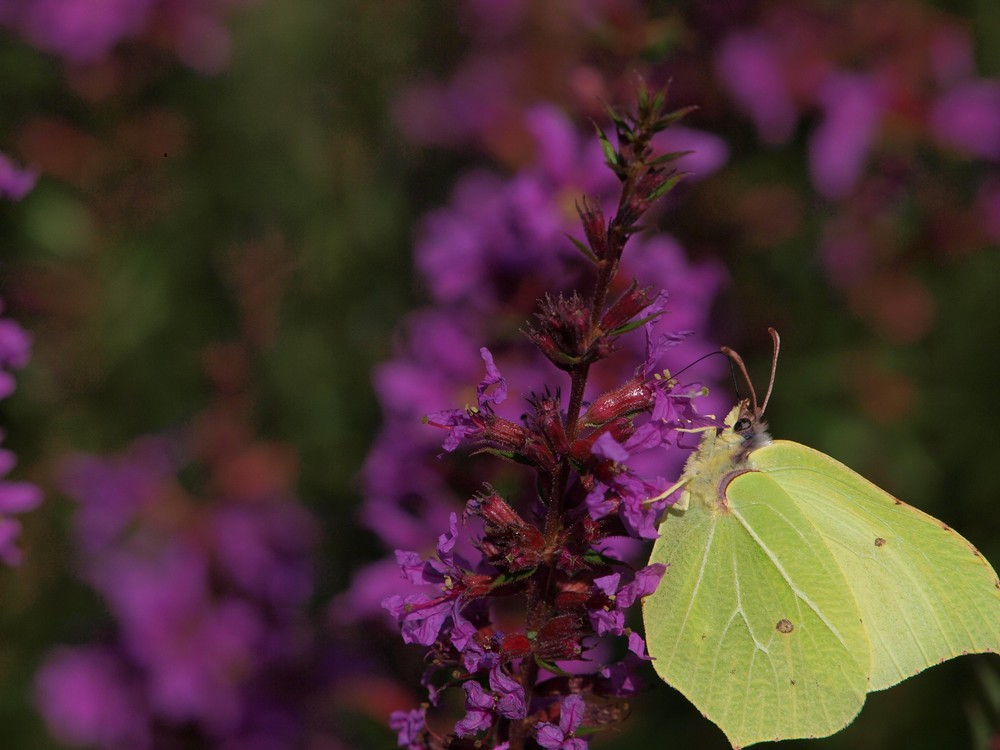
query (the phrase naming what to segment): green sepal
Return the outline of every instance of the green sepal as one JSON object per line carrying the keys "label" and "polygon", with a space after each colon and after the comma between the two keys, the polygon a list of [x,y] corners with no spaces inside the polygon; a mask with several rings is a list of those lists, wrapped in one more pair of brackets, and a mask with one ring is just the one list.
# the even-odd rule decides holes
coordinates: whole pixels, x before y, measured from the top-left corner
{"label": "green sepal", "polygon": [[562,669],[555,664],[539,658],[536,655],[535,660],[536,664],[542,668],[554,674],[561,676],[570,676],[572,674]]}
{"label": "green sepal", "polygon": [[566,233],[566,236],[583,255],[595,264],[599,263],[598,259],[586,244]]}
{"label": "green sepal", "polygon": [[661,118],[654,124],[653,128],[654,132],[662,131],[672,124],[683,118],[700,107],[696,105],[692,105],[671,112]]}
{"label": "green sepal", "polygon": [[618,155],[606,135],[600,127],[595,125],[606,164],[617,174],[620,168]]}
{"label": "green sepal", "polygon": [[684,156],[694,153],[694,150],[681,150],[683,151],[668,152],[657,157],[648,162],[649,166],[656,166],[674,161]]}
{"label": "green sepal", "polygon": [[691,173],[685,172],[678,172],[670,177],[659,187],[647,196],[647,200],[654,201],[658,199],[674,188],[680,180],[689,175]]}
{"label": "green sepal", "polygon": [[537,571],[537,567],[535,567],[511,573],[509,572],[500,574],[494,581],[492,585],[490,586],[491,590],[506,585],[522,581],[532,576]]}
{"label": "green sepal", "polygon": [[607,335],[616,336],[629,332],[638,328],[649,322],[655,320],[667,311],[661,311],[637,320],[631,321],[620,327],[608,332]]}

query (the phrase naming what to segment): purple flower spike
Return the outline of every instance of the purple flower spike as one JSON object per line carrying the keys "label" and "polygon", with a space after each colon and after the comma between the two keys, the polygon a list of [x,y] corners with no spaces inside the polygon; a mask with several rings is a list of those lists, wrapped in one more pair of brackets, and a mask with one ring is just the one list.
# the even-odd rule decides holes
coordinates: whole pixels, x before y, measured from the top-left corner
{"label": "purple flower spike", "polygon": [[[585,718],[585,692],[605,700],[636,693],[636,667],[647,659],[643,638],[627,628],[627,610],[656,587],[664,566],[636,569],[629,563],[640,539],[654,539],[685,453],[677,449],[681,436],[713,423],[693,408],[696,396],[711,410],[719,407],[699,384],[682,385],[659,369],[692,361],[712,346],[688,331],[702,327],[724,274],[718,265],[691,266],[682,248],[670,238],[633,239],[650,207],[676,184],[674,169],[711,172],[727,158],[723,142],[698,131],[669,128],[660,97],[642,94],[635,115],[613,116],[614,129],[584,147],[566,118],[550,107],[534,109],[526,121],[535,142],[535,161],[508,179],[476,171],[458,185],[447,208],[427,216],[416,251],[417,266],[437,306],[409,318],[406,352],[379,372],[378,387],[388,424],[365,465],[365,519],[391,549],[422,550],[437,535],[436,557],[398,550],[395,559],[405,581],[434,591],[388,596],[382,603],[399,624],[405,642],[430,646],[423,682],[433,706],[461,684],[466,712],[451,737],[420,737],[425,744],[507,749],[506,736],[551,750],[587,750],[587,737],[615,720],[615,709]],[[413,431],[414,415],[447,432],[444,451],[469,448],[470,457],[441,456],[431,465],[434,433]],[[628,652],[618,663],[595,673],[600,637],[628,639]],[[496,413],[511,388],[526,396],[530,409],[513,422]],[[544,685],[537,695],[559,722],[538,724],[525,695]],[[487,469],[490,457],[503,459],[535,475],[521,485],[511,472]],[[508,335],[525,316],[529,299],[539,299],[521,344]],[[475,341],[501,341],[495,350],[479,349],[486,373],[470,356]],[[466,501],[462,527],[446,509],[451,499]],[[690,149],[693,155],[658,157],[655,152]],[[562,670],[582,678],[578,683],[550,677]],[[531,595],[536,581],[549,581],[542,598]],[[621,353],[621,365],[590,368]],[[486,485],[470,499],[455,494]],[[465,407],[430,413],[448,403]],[[355,591],[372,579],[357,577]],[[554,366],[560,381],[546,378]],[[596,283],[587,279],[597,264]],[[539,298],[543,280],[550,291]],[[669,280],[671,296],[660,289]]]}
{"label": "purple flower spike", "polygon": [[537,725],[536,736],[538,743],[547,750],[587,750],[589,744],[583,739],[572,736],[583,720],[585,704],[582,697],[574,694],[567,697],[561,702],[559,726],[546,722],[541,722]]}

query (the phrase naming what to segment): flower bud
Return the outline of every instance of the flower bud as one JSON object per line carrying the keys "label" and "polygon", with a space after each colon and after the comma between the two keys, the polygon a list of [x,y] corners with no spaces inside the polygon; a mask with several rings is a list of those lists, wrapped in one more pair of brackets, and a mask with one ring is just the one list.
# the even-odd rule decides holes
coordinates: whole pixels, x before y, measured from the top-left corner
{"label": "flower bud", "polygon": [[585,425],[600,425],[620,417],[636,414],[652,407],[653,403],[653,391],[645,385],[641,377],[635,376],[631,380],[620,386],[601,395],[592,402],[582,420]]}
{"label": "flower bud", "polygon": [[584,197],[581,204],[577,204],[577,210],[582,222],[585,234],[592,253],[599,261],[606,258],[608,249],[607,226],[601,206],[597,204],[592,204]]}
{"label": "flower bud", "polygon": [[505,636],[501,644],[500,651],[501,655],[505,661],[522,658],[530,653],[532,643],[523,633],[514,633]]}
{"label": "flower bud", "polygon": [[629,322],[651,304],[655,298],[652,286],[639,289],[637,281],[633,280],[629,288],[605,312],[601,320],[600,326],[603,331],[613,331]]}
{"label": "flower bud", "polygon": [[582,618],[575,614],[564,614],[553,617],[545,623],[539,631],[535,641],[535,653],[538,658],[548,661],[578,658],[582,652],[583,622]]}

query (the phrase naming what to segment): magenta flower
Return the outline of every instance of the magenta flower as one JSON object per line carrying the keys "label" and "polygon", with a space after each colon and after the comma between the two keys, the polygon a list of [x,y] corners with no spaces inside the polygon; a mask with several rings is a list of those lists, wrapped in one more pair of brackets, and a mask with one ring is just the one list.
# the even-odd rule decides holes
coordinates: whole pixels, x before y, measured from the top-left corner
{"label": "magenta flower", "polygon": [[625,635],[625,613],[640,599],[654,592],[665,571],[665,566],[661,564],[652,564],[636,572],[634,578],[630,583],[620,586],[622,576],[618,573],[593,579],[595,589],[603,595],[604,605],[598,608],[588,610],[591,621],[598,635],[613,633],[617,635]]}
{"label": "magenta flower", "polygon": [[536,737],[539,745],[547,750],[587,750],[588,744],[586,740],[574,736],[575,731],[579,728],[583,721],[585,705],[583,697],[573,694],[561,700],[559,722],[558,726],[547,722],[539,722],[536,729]]}
{"label": "magenta flower", "polygon": [[475,680],[469,680],[462,684],[466,692],[466,716],[455,725],[455,733],[461,737],[472,735],[491,727],[498,716],[514,719],[524,718],[526,711],[523,689],[519,683],[503,673],[499,666],[494,666],[489,672],[489,683],[492,693],[487,691]]}

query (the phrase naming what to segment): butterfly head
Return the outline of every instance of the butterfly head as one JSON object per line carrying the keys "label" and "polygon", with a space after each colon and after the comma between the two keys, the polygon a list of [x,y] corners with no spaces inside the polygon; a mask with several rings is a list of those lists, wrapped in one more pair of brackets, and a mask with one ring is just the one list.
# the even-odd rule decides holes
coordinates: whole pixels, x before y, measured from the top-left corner
{"label": "butterfly head", "polygon": [[738,416],[732,427],[733,431],[742,438],[746,450],[750,451],[768,444],[772,441],[767,429],[767,423],[763,418],[763,410],[753,406],[749,400],[745,399],[739,405]]}
{"label": "butterfly head", "polygon": [[723,351],[739,369],[746,383],[750,393],[750,398],[741,400],[738,406],[731,414],[731,418],[727,420],[727,426],[731,427],[734,435],[738,436],[742,443],[741,458],[745,457],[746,453],[771,442],[763,416],[773,388],[778,353],[780,346],[780,338],[774,328],[768,328],[773,342],[772,367],[768,387],[763,402],[758,404],[757,396],[743,360],[738,353],[728,347],[721,347]]}

